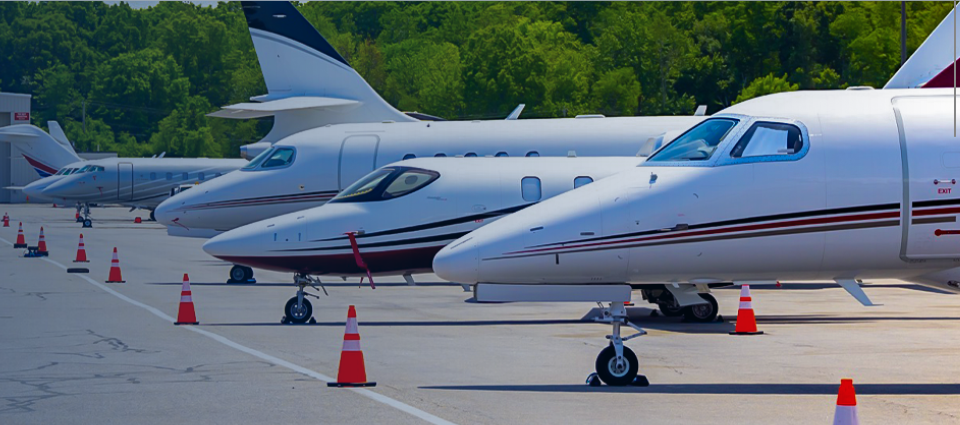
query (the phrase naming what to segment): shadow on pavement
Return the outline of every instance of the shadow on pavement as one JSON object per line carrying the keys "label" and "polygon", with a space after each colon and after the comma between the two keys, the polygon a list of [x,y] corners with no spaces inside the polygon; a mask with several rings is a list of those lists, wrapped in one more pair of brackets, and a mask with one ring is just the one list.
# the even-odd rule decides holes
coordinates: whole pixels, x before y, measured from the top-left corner
{"label": "shadow on pavement", "polygon": [[[748,383],[738,384],[659,384],[653,383],[648,387],[611,387],[607,386],[591,387],[584,384],[576,385],[481,385],[421,386],[420,389],[475,391],[582,393],[608,392],[613,393],[680,394],[747,395],[813,395],[836,396],[840,382],[828,384],[752,384]],[[939,384],[907,383],[873,384],[855,383],[857,396],[870,395],[960,395],[960,384]]]}

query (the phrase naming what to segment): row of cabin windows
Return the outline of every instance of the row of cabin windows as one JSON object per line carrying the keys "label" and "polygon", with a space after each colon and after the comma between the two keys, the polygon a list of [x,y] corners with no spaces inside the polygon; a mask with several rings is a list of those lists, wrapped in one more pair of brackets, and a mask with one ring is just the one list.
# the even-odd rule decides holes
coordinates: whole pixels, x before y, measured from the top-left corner
{"label": "row of cabin windows", "polygon": [[[537,177],[524,177],[521,181],[521,192],[523,200],[529,202],[535,202],[542,199],[542,195],[541,180]],[[581,176],[574,179],[574,189],[581,187],[594,181],[590,176]]]}
{"label": "row of cabin windows", "polygon": [[[541,155],[536,151],[530,151],[524,156],[529,157],[538,157]],[[508,152],[500,151],[493,156],[498,157],[509,157]],[[410,153],[403,156],[402,160],[414,159],[417,155]],[[474,152],[469,152],[463,155],[465,157],[478,157],[478,154]],[[447,154],[443,153],[438,153],[433,156],[436,157],[447,157]]]}
{"label": "row of cabin windows", "polygon": [[[207,175],[203,172],[199,172],[197,175],[197,180],[204,181]],[[172,181],[174,178],[174,173],[167,172],[165,178],[168,181]],[[185,172],[181,174],[181,180],[189,180],[189,175],[191,174]],[[157,180],[157,173],[151,171],[150,175],[150,180]],[[223,174],[221,172],[217,172],[213,177],[219,177]]]}

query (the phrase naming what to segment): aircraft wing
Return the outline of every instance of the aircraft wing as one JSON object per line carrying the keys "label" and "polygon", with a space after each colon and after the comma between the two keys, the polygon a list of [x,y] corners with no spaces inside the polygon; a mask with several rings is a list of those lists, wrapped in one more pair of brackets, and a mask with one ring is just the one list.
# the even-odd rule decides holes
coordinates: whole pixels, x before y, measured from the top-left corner
{"label": "aircraft wing", "polygon": [[0,140],[3,140],[12,142],[18,139],[9,139],[6,137],[17,138],[35,138],[39,136],[36,133],[25,131],[20,127],[11,126],[0,128]]}
{"label": "aircraft wing", "polygon": [[278,112],[285,111],[316,109],[332,109],[358,105],[361,103],[355,100],[327,97],[305,96],[298,96],[257,103],[242,103],[225,106],[219,111],[208,114],[207,116],[236,119],[247,119],[271,116]]}
{"label": "aircraft wing", "polygon": [[9,190],[21,191],[25,188],[24,187],[18,186],[7,186],[9,187],[4,187],[4,189]]}

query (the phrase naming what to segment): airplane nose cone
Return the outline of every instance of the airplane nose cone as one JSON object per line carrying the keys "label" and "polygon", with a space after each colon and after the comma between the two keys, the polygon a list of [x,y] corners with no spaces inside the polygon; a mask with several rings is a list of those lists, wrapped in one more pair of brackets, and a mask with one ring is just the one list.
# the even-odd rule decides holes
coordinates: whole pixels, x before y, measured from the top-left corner
{"label": "airplane nose cone", "polygon": [[22,191],[27,196],[34,198],[40,198],[42,195],[42,190],[48,185],[40,180],[29,184],[24,187]]}
{"label": "airplane nose cone", "polygon": [[445,247],[434,257],[433,266],[434,272],[440,277],[451,282],[463,284],[473,284],[478,282],[479,276],[479,254],[476,241],[471,238],[464,241],[457,240]]}
{"label": "airplane nose cone", "polygon": [[174,211],[176,207],[177,202],[171,202],[171,200],[167,200],[158,205],[154,212],[154,216],[157,222],[166,225],[173,225],[177,216]]}
{"label": "airplane nose cone", "polygon": [[251,235],[242,228],[239,228],[216,236],[205,242],[202,248],[207,254],[220,259],[248,256],[251,248],[255,248],[256,244],[250,244]]}

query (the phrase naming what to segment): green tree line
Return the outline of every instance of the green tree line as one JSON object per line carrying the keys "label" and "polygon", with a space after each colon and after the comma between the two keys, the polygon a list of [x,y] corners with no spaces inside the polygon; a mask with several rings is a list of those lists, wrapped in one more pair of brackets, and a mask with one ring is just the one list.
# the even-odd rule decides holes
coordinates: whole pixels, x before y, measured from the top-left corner
{"label": "green tree line", "polygon": [[[417,111],[453,119],[502,118],[520,102],[528,105],[522,117],[558,117],[600,113],[610,116],[690,114],[701,103],[711,112],[752,97],[785,90],[841,88],[862,85],[881,87],[900,65],[900,2],[311,2],[298,5],[303,14],[387,101],[404,111]],[[266,91],[239,2],[220,2],[215,8],[171,1],[143,9],[93,2],[0,2],[0,90],[34,94],[32,122],[40,126],[57,119],[80,150],[114,150],[125,156],[149,156],[165,150],[170,156],[237,156],[239,145],[258,141],[272,126],[270,119],[239,121],[205,117],[219,106],[245,101]],[[908,2],[908,51],[914,51],[950,10],[950,2]]]}

